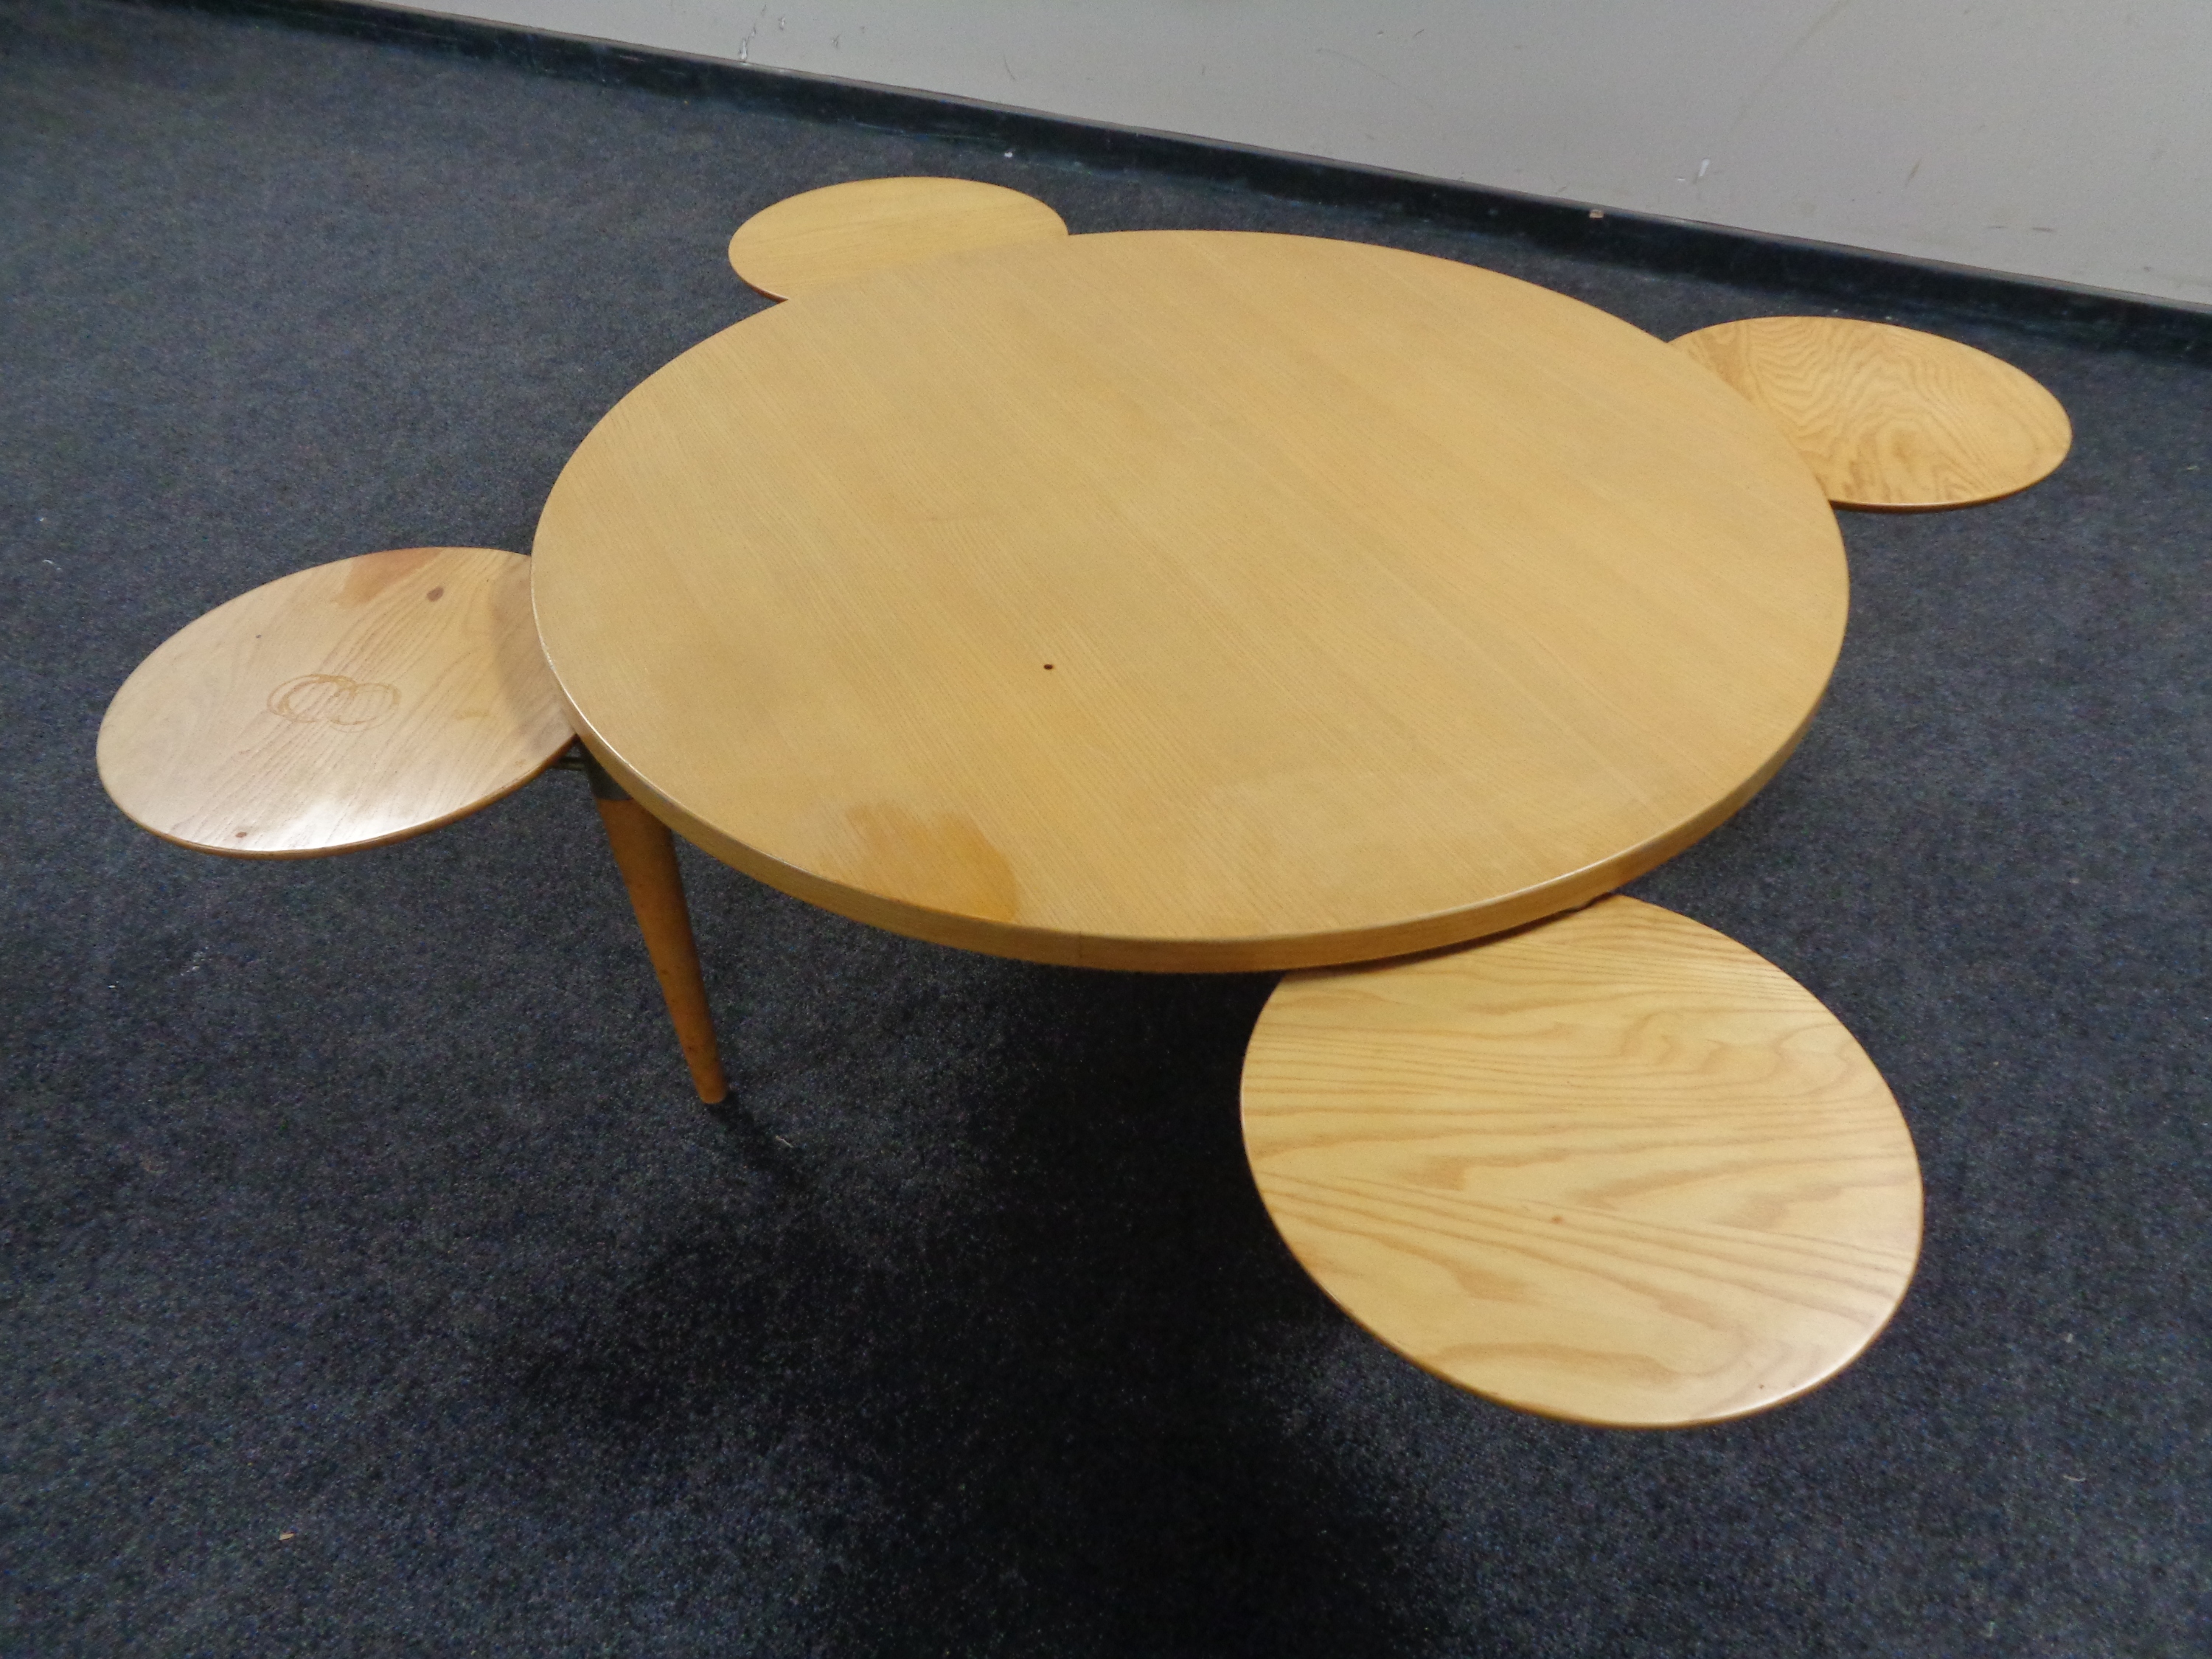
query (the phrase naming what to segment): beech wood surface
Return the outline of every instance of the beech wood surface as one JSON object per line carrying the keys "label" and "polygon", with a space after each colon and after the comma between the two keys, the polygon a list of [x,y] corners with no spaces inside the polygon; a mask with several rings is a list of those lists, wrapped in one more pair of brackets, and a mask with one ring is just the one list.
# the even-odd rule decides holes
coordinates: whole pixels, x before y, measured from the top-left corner
{"label": "beech wood surface", "polygon": [[1264,234],[1166,231],[1088,236],[930,259],[805,295],[714,336],[654,374],[614,408],[569,459],[540,518],[532,570],[539,629],[580,733],[622,785],[687,837],[758,878],[844,915],[940,943],[1036,960],[1172,971],[1292,967],[1401,954],[1505,928],[1583,902],[1672,855],[1731,812],[1779,766],[1812,716],[1840,646],[1848,586],[1838,526],[1809,473],[1774,425],[1679,351],[1565,296],[1469,266],[1376,246]]}
{"label": "beech wood surface", "polygon": [[1261,1197],[1294,1255],[1352,1318],[1418,1365],[1500,1402],[1558,1418],[1616,1426],[1673,1426],[1719,1420],[1770,1407],[1817,1386],[1863,1351],[1901,1302],[1918,1255],[1923,1195],[1910,1133],[1882,1079],[1855,1040],[1808,992],[1747,949],[1683,916],[1620,896],[1503,938],[1407,962],[1287,976],[1262,1012],[1243,1068],[1243,1123],[1248,1152]]}
{"label": "beech wood surface", "polygon": [[964,179],[929,177],[904,177],[853,181],[814,190],[775,204],[749,218],[732,236],[728,251],[731,266],[748,285],[773,299],[787,299],[890,266],[963,251],[1040,240],[1064,239],[1068,234],[1063,220],[1044,203],[1009,188]]}
{"label": "beech wood surface", "polygon": [[599,797],[595,800],[695,1085],[703,1103],[720,1104],[728,1093],[671,831],[635,800]]}
{"label": "beech wood surface", "polygon": [[400,840],[458,818],[510,793],[548,767],[572,738],[558,688],[545,665],[531,619],[528,560],[514,553],[483,548],[415,548],[372,553],[293,573],[231,600],[189,623],[146,658],[112,698],[98,736],[98,770],[109,795],[129,817],[159,836],[208,852],[248,857],[310,857]]}
{"label": "beech wood surface", "polygon": [[1774,418],[1802,453],[1834,504],[1881,510],[1926,510],[1981,503],[2017,492],[2044,478],[2063,461],[2071,445],[2071,424],[2057,398],[2030,376],[1985,352],[1932,334],[1877,323],[1819,317],[1768,317],[1721,325],[1685,335],[1674,343]]}

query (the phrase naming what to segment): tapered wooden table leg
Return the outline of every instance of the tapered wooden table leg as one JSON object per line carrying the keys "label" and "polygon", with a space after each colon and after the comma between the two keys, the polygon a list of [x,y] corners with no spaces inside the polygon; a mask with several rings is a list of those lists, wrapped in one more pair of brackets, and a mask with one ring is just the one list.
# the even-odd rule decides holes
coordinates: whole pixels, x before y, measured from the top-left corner
{"label": "tapered wooden table leg", "polygon": [[632,799],[587,755],[584,768],[644,938],[681,1046],[702,1101],[713,1105],[726,1099],[727,1091],[671,830]]}

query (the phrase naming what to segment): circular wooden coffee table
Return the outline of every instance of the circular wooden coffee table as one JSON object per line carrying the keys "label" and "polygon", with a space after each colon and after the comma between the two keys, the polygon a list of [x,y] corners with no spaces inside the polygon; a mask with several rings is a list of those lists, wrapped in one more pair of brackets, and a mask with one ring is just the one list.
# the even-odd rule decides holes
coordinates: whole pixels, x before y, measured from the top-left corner
{"label": "circular wooden coffee table", "polygon": [[901,177],[857,180],[823,187],[780,201],[746,220],[729,242],[729,261],[739,278],[769,298],[783,300],[890,267],[954,252],[1067,236],[1066,223],[1044,203],[1011,189],[959,178]]}
{"label": "circular wooden coffee table", "polygon": [[1463,941],[1576,906],[1667,859],[1729,816],[1780,766],[1813,714],[1840,647],[1848,586],[1838,530],[1818,483],[1777,427],[1683,354],[1591,307],[1474,267],[1369,246],[1273,235],[1161,231],[1091,235],[940,257],[806,294],[702,342],[631,392],[580,446],[549,498],[534,544],[533,586],[540,633],[580,735],[630,793],[706,850],[796,896],[894,932],[1014,957],[1135,969],[1238,971],[1359,961]]}
{"label": "circular wooden coffee table", "polygon": [[572,742],[559,693],[546,670],[530,623],[530,562],[512,552],[484,548],[421,547],[372,552],[295,572],[234,598],[176,632],[140,664],[114,696],[100,726],[96,757],[102,783],[125,814],[160,837],[198,850],[233,856],[282,859],[320,856],[401,841],[460,818],[516,790],[546,769]]}
{"label": "circular wooden coffee table", "polygon": [[1939,336],[1888,325],[1833,317],[1772,316],[1717,325],[1680,337],[1674,345],[1715,373],[1778,422],[1801,452],[1835,505],[1873,510],[1922,511],[1980,504],[2012,495],[2045,478],[2062,463],[2072,444],[2071,423],[2055,396],[2021,370],[1983,351]]}
{"label": "circular wooden coffee table", "polygon": [[1292,1254],[1345,1311],[1401,1353],[1450,1382],[1524,1410],[1613,1426],[1682,1426],[1764,1411],[1819,1386],[1867,1348],[1903,1299],[1920,1250],[1923,1192],[1911,1134],[1886,1083],[1853,1036],[1808,991],[1742,945],[1684,916],[1616,894],[1565,916],[1453,951],[1285,976],[1260,1018],[1243,1066],[1243,1128],[1256,1188]]}

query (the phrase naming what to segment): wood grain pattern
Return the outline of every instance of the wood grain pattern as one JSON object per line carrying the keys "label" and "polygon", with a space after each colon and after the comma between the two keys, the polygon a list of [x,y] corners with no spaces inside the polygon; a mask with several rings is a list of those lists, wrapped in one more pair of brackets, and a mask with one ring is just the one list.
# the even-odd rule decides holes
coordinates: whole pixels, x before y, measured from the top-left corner
{"label": "wood grain pattern", "polygon": [[544,769],[571,740],[565,711],[531,624],[528,560],[510,552],[481,548],[414,548],[368,554],[291,574],[234,599],[189,623],[143,660],[111,701],[98,738],[99,774],[112,799],[132,819],[160,836],[200,850],[246,857],[308,857],[398,840],[449,822],[505,795]]}
{"label": "wood grain pattern", "polygon": [[1681,337],[1674,345],[1718,375],[1777,421],[1804,455],[1832,501],[1840,506],[1885,510],[1925,510],[1981,503],[2017,492],[2045,477],[2063,461],[2071,445],[2071,426],[2059,402],[2031,377],[1992,356],[1941,337],[1886,325],[1832,318],[1771,317],[1721,325]]}
{"label": "wood grain pattern", "polygon": [[892,266],[953,252],[1067,236],[1066,223],[1047,204],[1009,188],[963,179],[928,177],[905,177],[853,181],[811,191],[775,204],[747,220],[732,237],[729,261],[741,280],[772,299],[787,299]]}
{"label": "wood grain pattern", "polygon": [[1388,956],[1475,937],[1581,902],[1671,855],[1731,812],[1782,763],[1815,708],[1841,641],[1848,588],[1838,526],[1809,473],[1772,424],[1678,351],[1567,297],[1465,265],[1378,247],[1272,235],[1176,232],[1087,236],[936,258],[821,291],[745,320],[666,366],[614,408],[569,460],[540,519],[532,569],[540,631],[581,732],[625,788],[709,852],[799,897],[896,933],[1030,959],[1170,971],[1290,967]]}
{"label": "wood grain pattern", "polygon": [[1521,1409],[1599,1425],[1671,1427],[1765,1410],[1819,1385],[1864,1350],[1900,1303],[1917,1258],[1923,1202],[1911,1136],[1884,1082],[1856,1041],[1811,994],[1753,952],[1681,915],[1614,896],[1508,937],[1413,961],[1286,977],[1262,1013],[1244,1066],[1243,1118],[1248,1152],[1262,1200],[1301,1264],[1355,1320],[1411,1360],[1458,1384]]}

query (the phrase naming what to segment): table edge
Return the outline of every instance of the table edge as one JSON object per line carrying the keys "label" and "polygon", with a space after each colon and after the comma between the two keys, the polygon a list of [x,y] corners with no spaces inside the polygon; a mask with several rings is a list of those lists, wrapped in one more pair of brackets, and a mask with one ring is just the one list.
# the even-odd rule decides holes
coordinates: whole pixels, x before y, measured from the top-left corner
{"label": "table edge", "polygon": [[777,860],[689,814],[635,770],[586,718],[562,687],[562,701],[580,740],[626,791],[673,831],[710,855],[769,887],[826,911],[901,936],[983,954],[1045,964],[1155,973],[1279,972],[1382,960],[1469,942],[1578,908],[1669,860],[1733,816],[1775,776],[1800,744],[1826,700],[1826,684],[1800,722],[1754,773],[1711,805],[1620,854],[1550,880],[1468,906],[1347,930],[1220,939],[1093,935],[996,921],[923,907],[846,885]]}

